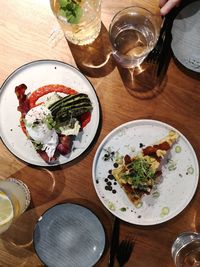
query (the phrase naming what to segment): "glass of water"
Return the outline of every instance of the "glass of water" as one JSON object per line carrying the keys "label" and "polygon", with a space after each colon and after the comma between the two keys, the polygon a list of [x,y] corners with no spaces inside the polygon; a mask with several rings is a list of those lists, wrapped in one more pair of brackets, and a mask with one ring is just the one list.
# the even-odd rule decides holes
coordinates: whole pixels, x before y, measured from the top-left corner
{"label": "glass of water", "polygon": [[140,65],[149,53],[154,47],[157,41],[160,29],[159,24],[158,15],[154,15],[148,10],[142,7],[136,6],[132,6],[124,9],[118,12],[114,17],[111,22],[109,29],[109,35],[111,43],[113,50],[113,55],[115,59],[120,66],[127,68],[133,68]]}
{"label": "glass of water", "polygon": [[187,232],[179,235],[174,242],[172,246],[172,250],[171,251],[173,260],[177,267],[200,267],[200,234],[195,232]]}

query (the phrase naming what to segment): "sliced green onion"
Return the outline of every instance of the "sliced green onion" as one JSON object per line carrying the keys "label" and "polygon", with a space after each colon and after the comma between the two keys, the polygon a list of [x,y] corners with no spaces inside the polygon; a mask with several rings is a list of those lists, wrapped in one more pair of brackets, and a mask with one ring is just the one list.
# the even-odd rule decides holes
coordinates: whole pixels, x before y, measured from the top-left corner
{"label": "sliced green onion", "polygon": [[110,210],[115,211],[115,207],[114,203],[113,203],[109,201],[108,206]]}
{"label": "sliced green onion", "polygon": [[192,166],[188,168],[187,171],[189,174],[193,174],[194,172],[194,168]]}
{"label": "sliced green onion", "polygon": [[152,193],[152,195],[154,198],[158,198],[160,195],[161,194],[157,191],[156,191]]}
{"label": "sliced green onion", "polygon": [[171,171],[176,170],[177,166],[177,163],[172,160],[169,160],[168,166],[168,170]]}
{"label": "sliced green onion", "polygon": [[161,212],[160,216],[163,217],[169,214],[169,208],[167,207],[163,207],[161,211]]}
{"label": "sliced green onion", "polygon": [[178,153],[179,153],[183,150],[182,149],[181,147],[177,145],[175,148],[175,152]]}
{"label": "sliced green onion", "polygon": [[119,209],[121,210],[119,211],[125,212],[127,210],[125,209],[127,208],[123,207]]}
{"label": "sliced green onion", "polygon": [[138,203],[134,206],[137,208],[141,208],[143,205],[143,203],[141,202]]}

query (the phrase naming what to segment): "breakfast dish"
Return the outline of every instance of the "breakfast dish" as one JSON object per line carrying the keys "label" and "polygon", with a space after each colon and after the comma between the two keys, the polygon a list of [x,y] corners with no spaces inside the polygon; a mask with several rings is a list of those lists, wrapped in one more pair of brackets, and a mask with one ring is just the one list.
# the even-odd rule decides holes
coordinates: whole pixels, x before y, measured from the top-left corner
{"label": "breakfast dish", "polygon": [[[20,123],[22,130],[30,141],[32,142],[33,146],[37,152],[45,162],[50,162],[55,161],[60,154],[65,155],[69,154],[71,151],[73,140],[83,129],[89,122],[91,117],[92,105],[89,97],[85,94],[79,93],[72,89],[63,85],[56,84],[46,85],[36,90],[30,95],[26,95],[27,86],[24,83],[15,87],[15,92],[19,102],[18,110],[21,114]],[[40,102],[41,97],[45,97],[44,102]]]}
{"label": "breakfast dish", "polygon": [[[112,131],[107,135],[99,146],[94,157],[92,173],[93,177],[93,182],[97,195],[107,209],[117,217],[127,222],[140,225],[155,225],[170,220],[181,212],[188,205],[195,193],[198,184],[199,174],[199,168],[196,155],[190,143],[182,133],[173,127],[165,123],[154,120],[145,120],[139,120],[131,121],[121,125]],[[144,180],[147,180],[147,184],[142,184],[138,176],[131,175],[131,180],[127,169],[130,160],[130,165],[140,163],[135,167],[137,172],[143,163],[150,173],[150,179],[144,175]],[[131,192],[124,190],[126,187],[126,178],[128,183],[134,181],[132,186],[138,186],[137,190]],[[159,144],[163,144],[158,151],[156,148]],[[156,149],[157,154],[153,154],[149,155],[150,151],[155,152]]]}
{"label": "breakfast dish", "polygon": [[[19,159],[36,166],[56,166],[70,162],[78,157],[88,149],[94,138],[97,132],[100,117],[99,102],[95,90],[87,78],[77,69],[72,66],[60,61],[52,60],[38,60],[22,66],[16,70],[6,79],[1,88],[0,95],[0,135],[3,142],[8,149]],[[69,104],[74,97],[73,106]]]}
{"label": "breakfast dish", "polygon": [[121,164],[116,168],[112,169],[112,174],[116,180],[126,193],[130,200],[136,205],[140,204],[142,197],[146,194],[150,194],[154,186],[159,183],[162,172],[162,164],[163,160],[168,154],[173,145],[177,140],[179,135],[175,132],[171,130],[165,138],[161,140],[157,143],[153,145],[142,148],[140,153],[132,157],[125,155],[122,160]]}

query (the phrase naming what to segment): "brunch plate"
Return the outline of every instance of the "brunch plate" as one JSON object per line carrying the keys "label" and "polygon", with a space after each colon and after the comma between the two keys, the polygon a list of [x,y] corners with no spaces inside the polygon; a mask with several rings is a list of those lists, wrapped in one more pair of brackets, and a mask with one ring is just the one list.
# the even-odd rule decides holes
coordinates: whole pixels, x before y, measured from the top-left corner
{"label": "brunch plate", "polygon": [[76,266],[83,267],[93,266],[100,258],[104,250],[105,244],[105,234],[103,226],[95,214],[84,206],[71,203],[62,203],[64,204],[59,204],[47,210],[39,219],[35,227],[33,238],[34,246],[36,252],[38,256],[45,265],[46,266],[66,266],[66,262],[68,267]]}
{"label": "brunch plate", "polygon": [[[39,60],[24,65],[16,70],[6,79],[1,88],[0,93],[0,135],[3,142],[8,149],[18,158],[30,164],[38,166],[54,166],[67,163],[78,157],[89,147],[95,136],[98,128],[100,116],[99,103],[96,93],[92,85],[86,77],[77,69],[66,63],[54,60]],[[20,126],[20,117],[21,115],[17,108],[19,104],[15,91],[15,87],[21,84],[26,84],[28,93],[31,93],[42,86],[50,84],[61,84],[76,90],[78,92],[87,94],[91,101],[93,109],[90,122],[84,128],[82,132],[80,132],[74,141],[71,152],[67,156],[60,155],[58,159],[50,164],[46,163],[35,150],[31,142],[23,132]]]}
{"label": "brunch plate", "polygon": [[195,2],[187,4],[179,13],[176,17],[173,23],[172,32],[172,50],[175,56],[180,63],[185,67],[193,71],[200,73],[200,52],[199,54],[200,48],[199,36],[200,20],[199,21],[200,13],[200,1],[195,1]]}
{"label": "brunch plate", "polygon": [[[92,174],[94,186],[98,196],[107,209],[117,217],[129,223],[140,225],[155,225],[170,220],[184,210],[191,200],[195,193],[197,187],[199,176],[199,169],[196,155],[189,141],[177,130],[168,124],[154,120],[136,120],[121,125],[107,135],[98,148],[94,157]],[[166,136],[170,130],[174,130],[179,134],[179,138],[170,151],[169,155],[162,165],[162,177],[161,181],[152,191],[150,195],[143,196],[141,206],[136,206],[131,202],[122,188],[120,187],[111,174],[111,171],[123,156],[127,154],[131,156],[138,154],[143,146],[151,145]]]}

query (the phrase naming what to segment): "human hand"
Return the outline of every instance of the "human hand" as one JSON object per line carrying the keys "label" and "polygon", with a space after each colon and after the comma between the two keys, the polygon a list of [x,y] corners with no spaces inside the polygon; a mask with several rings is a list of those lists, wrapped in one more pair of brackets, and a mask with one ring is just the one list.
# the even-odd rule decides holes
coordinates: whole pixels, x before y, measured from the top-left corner
{"label": "human hand", "polygon": [[179,5],[181,1],[182,0],[159,0],[159,5],[161,9],[160,10],[162,16],[163,14],[163,16],[170,12],[172,8],[173,9],[175,6],[179,6]]}

